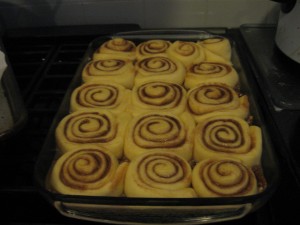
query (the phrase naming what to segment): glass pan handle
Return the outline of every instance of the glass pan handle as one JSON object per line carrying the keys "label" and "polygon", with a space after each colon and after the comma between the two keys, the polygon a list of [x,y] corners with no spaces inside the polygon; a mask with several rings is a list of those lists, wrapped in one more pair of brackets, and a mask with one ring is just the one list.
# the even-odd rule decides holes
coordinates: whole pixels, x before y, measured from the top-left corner
{"label": "glass pan handle", "polygon": [[204,224],[232,220],[241,218],[250,212],[253,204],[249,203],[238,205],[232,205],[188,206],[156,206],[112,205],[85,204],[77,203],[70,203],[57,201],[54,204],[57,209],[61,214],[72,218],[84,220],[108,223],[125,224],[150,224],[154,225],[163,224],[171,224],[175,225],[180,224]]}
{"label": "glass pan handle", "polygon": [[179,30],[175,29],[165,30],[158,29],[160,30],[140,30],[136,31],[122,32],[114,34],[111,38],[115,38],[117,37],[131,39],[174,39],[178,40],[187,39],[195,39],[200,40],[217,37],[221,37],[220,35],[216,35],[205,31],[197,30]]}

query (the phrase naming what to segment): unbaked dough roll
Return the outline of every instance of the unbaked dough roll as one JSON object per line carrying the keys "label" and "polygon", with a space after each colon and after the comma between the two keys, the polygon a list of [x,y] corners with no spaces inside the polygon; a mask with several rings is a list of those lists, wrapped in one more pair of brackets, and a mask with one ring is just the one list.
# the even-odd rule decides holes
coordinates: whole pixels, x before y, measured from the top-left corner
{"label": "unbaked dough roll", "polygon": [[210,62],[215,62],[224,63],[230,65],[232,65],[232,61],[230,61],[225,59],[221,56],[207,49],[204,49],[205,55],[205,61]]}
{"label": "unbaked dough roll", "polygon": [[81,85],[74,90],[71,96],[70,107],[71,112],[88,109],[106,109],[116,114],[118,114],[125,111],[126,107],[130,103],[131,99],[131,91],[116,83],[94,82],[86,82]]}
{"label": "unbaked dough roll", "polygon": [[166,57],[156,56],[148,57],[143,59],[139,61],[135,64],[136,72],[135,85],[140,85],[144,83],[156,81],[165,82],[175,83],[180,85],[183,84],[186,72],[184,65],[180,62],[176,60]]}
{"label": "unbaked dough roll", "polygon": [[233,66],[229,64],[217,62],[210,62],[207,61],[191,65],[188,70],[187,73],[185,80],[184,86],[188,89],[194,87],[199,84],[207,82],[217,82],[224,83],[230,86],[230,87],[234,87],[238,84],[239,78],[237,73]]}
{"label": "unbaked dough roll", "polygon": [[186,90],[180,85],[171,83],[163,82],[149,82],[133,88],[131,98],[132,96],[132,103],[131,107],[128,107],[131,113],[136,116],[143,113],[152,112],[167,112],[172,113],[178,115],[182,113],[186,110]]}
{"label": "unbaked dough roll", "polygon": [[223,37],[217,37],[213,38],[210,38],[196,42],[199,43],[204,48],[206,57],[206,61],[217,60],[217,59],[229,62],[231,61],[231,55],[232,53],[230,41],[227,38]]}
{"label": "unbaked dough roll", "polygon": [[174,153],[166,152],[153,151],[141,155],[130,162],[125,179],[125,195],[128,197],[138,197],[161,198],[189,198],[197,196],[195,192],[191,187],[192,168],[185,159]]}
{"label": "unbaked dough roll", "polygon": [[98,147],[105,148],[112,153],[118,158],[121,158],[123,156],[123,152],[124,134],[127,123],[132,117],[127,113],[123,113],[116,116],[110,112],[105,110],[95,110],[97,109],[89,110],[86,109],[74,112],[64,117],[59,123],[56,129],[55,135],[58,148],[63,152],[73,151],[75,149],[82,148],[86,146]]}
{"label": "unbaked dough roll", "polygon": [[55,191],[62,194],[71,195],[100,196],[120,196],[123,194],[124,186],[124,180],[128,165],[126,162],[120,164],[114,155],[100,148],[80,148],[64,154],[55,162],[50,178],[50,185]]}
{"label": "unbaked dough roll", "polygon": [[132,41],[124,39],[125,38],[115,38],[108,40],[102,44],[101,45],[98,49],[97,48],[92,57],[96,59],[103,54],[112,54],[118,56],[127,58],[131,60],[135,60],[136,56],[136,45]]}
{"label": "unbaked dough roll", "polygon": [[169,57],[174,58],[178,60],[184,64],[187,68],[192,64],[198,63],[204,61],[205,59],[205,54],[203,48],[199,45],[193,42],[183,41],[176,41],[168,48],[167,52],[169,56]]}
{"label": "unbaked dough roll", "polygon": [[230,115],[237,116],[244,119],[248,116],[249,112],[249,104],[248,97],[245,95],[239,97],[236,91],[232,88],[225,84],[221,83],[203,83],[189,90],[187,94],[187,108],[197,122],[205,118],[218,115]]}
{"label": "unbaked dough roll", "polygon": [[192,181],[193,187],[199,197],[228,197],[245,196],[257,194],[258,191],[257,186],[257,181],[254,173],[249,167],[238,161],[229,159],[218,159],[214,160],[210,159],[207,159],[200,162],[193,168]]}
{"label": "unbaked dough roll", "polygon": [[134,83],[135,73],[133,62],[129,60],[123,58],[117,57],[107,57],[109,58],[95,60],[88,62],[84,68],[82,72],[82,78],[85,83],[89,81],[94,82],[112,82],[120,84],[127,88],[131,89]]}
{"label": "unbaked dough roll", "polygon": [[150,113],[148,114],[142,114],[131,121],[126,132],[124,147],[124,153],[127,158],[131,160],[143,153],[155,150],[159,150],[162,152],[174,152],[188,160],[192,159],[193,139],[193,130],[195,125],[194,121],[188,113],[184,113],[179,116],[168,113]]}
{"label": "unbaked dough roll", "polygon": [[166,57],[167,55],[166,50],[170,47],[171,43],[171,42],[164,40],[155,39],[153,40],[149,40],[141,43],[137,46],[136,50],[136,54],[137,60],[140,60],[146,57],[157,56],[162,56]]}
{"label": "unbaked dough roll", "polygon": [[216,116],[207,118],[199,123],[195,129],[194,144],[194,156],[195,160],[200,161],[206,159],[231,158],[239,159],[246,165],[250,167],[260,165],[262,150],[262,137],[261,128],[253,125],[251,126],[244,120],[235,116]]}

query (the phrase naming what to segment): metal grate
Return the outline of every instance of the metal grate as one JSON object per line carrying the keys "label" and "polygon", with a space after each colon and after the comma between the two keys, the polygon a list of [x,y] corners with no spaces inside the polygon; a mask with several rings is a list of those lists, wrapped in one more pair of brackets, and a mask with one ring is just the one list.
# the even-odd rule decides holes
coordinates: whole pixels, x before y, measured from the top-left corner
{"label": "metal grate", "polygon": [[45,38],[31,38],[19,40],[21,38],[10,38],[4,39],[4,42],[8,58],[12,65],[15,75],[20,87],[29,114],[27,123],[23,130],[14,137],[1,144],[1,150],[0,169],[3,170],[10,167],[10,172],[4,180],[1,180],[1,190],[12,191],[34,190],[34,187],[32,175],[35,161],[42,146],[46,135],[56,112],[64,95],[66,89],[76,71],[78,65],[86,49],[89,42],[94,37],[89,37],[78,39],[75,44],[70,45],[67,38],[57,38],[53,39]]}

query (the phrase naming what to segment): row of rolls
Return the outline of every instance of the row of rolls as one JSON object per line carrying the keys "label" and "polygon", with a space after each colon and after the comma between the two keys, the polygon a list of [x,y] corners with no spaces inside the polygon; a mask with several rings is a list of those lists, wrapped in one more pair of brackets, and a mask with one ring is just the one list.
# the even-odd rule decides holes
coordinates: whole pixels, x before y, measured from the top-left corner
{"label": "row of rolls", "polygon": [[[129,44],[126,49],[123,45],[133,42],[122,39],[105,41],[94,53],[94,59],[85,66],[82,72],[83,83],[73,91],[70,100],[70,113],[59,122],[55,132],[56,143],[59,152],[50,173],[49,187],[57,193],[76,195],[175,198],[211,197],[227,197],[252,195],[261,191],[258,171],[260,172],[262,149],[262,138],[261,127],[249,123],[250,113],[248,96],[238,91],[238,74],[233,83],[231,78],[224,79],[219,75],[212,79],[208,78],[199,82],[191,81],[191,85],[187,86],[187,81],[174,82],[174,80],[157,79],[158,75],[149,75],[141,82],[137,81],[138,74],[135,74],[132,85],[127,86],[119,76],[116,80],[114,75],[105,74],[103,79],[87,79],[86,70],[96,60],[107,58],[112,59],[117,55],[124,59],[135,60],[135,66],[141,61],[149,58],[146,48],[150,42],[151,49],[157,51],[152,58],[161,57],[172,59],[171,54],[179,43],[153,40],[141,43],[137,46]],[[200,62],[208,62],[207,58],[219,55],[217,63],[230,61],[230,46],[227,39],[214,39],[193,43],[204,50],[208,44],[210,54],[203,54]],[[188,62],[197,62],[192,60],[184,61],[177,59],[187,72]],[[160,49],[166,42],[165,52],[161,53]],[[176,76],[174,71],[169,76]],[[230,67],[234,70],[232,64],[228,63]],[[181,48],[189,50],[188,46]]]}
{"label": "row of rolls", "polygon": [[83,70],[82,78],[84,82],[91,81],[112,81],[120,84],[126,88],[131,89],[136,85],[152,81],[160,81],[173,83],[181,85],[188,89],[200,83],[207,82],[222,82],[234,88],[238,83],[238,75],[230,60],[231,52],[231,45],[228,39],[224,38],[212,38],[196,42],[186,41],[176,41],[172,43],[165,40],[151,40],[143,42],[136,46],[133,42],[120,38],[116,38],[106,42],[93,52],[92,59],[85,66]]}

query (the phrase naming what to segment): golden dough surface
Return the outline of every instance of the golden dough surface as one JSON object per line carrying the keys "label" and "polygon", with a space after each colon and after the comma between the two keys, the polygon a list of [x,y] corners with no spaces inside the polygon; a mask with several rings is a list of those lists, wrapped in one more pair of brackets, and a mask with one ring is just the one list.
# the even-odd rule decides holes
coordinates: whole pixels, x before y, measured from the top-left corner
{"label": "golden dough surface", "polygon": [[[190,41],[153,39],[135,42],[121,38],[114,38],[103,43],[94,51],[81,72],[81,83],[71,94],[69,113],[59,121],[55,131],[55,136],[58,158],[50,175],[51,187],[57,193],[96,196],[109,196],[165,198],[225,197],[253,195],[257,194],[257,183],[253,178],[253,172],[251,168],[260,167],[263,148],[262,130],[259,125],[253,125],[251,112],[250,95],[243,93],[239,71],[232,63],[230,41],[225,38],[218,37],[209,39]],[[241,186],[232,186],[237,180],[241,181]],[[215,188],[214,183],[218,183]]]}

